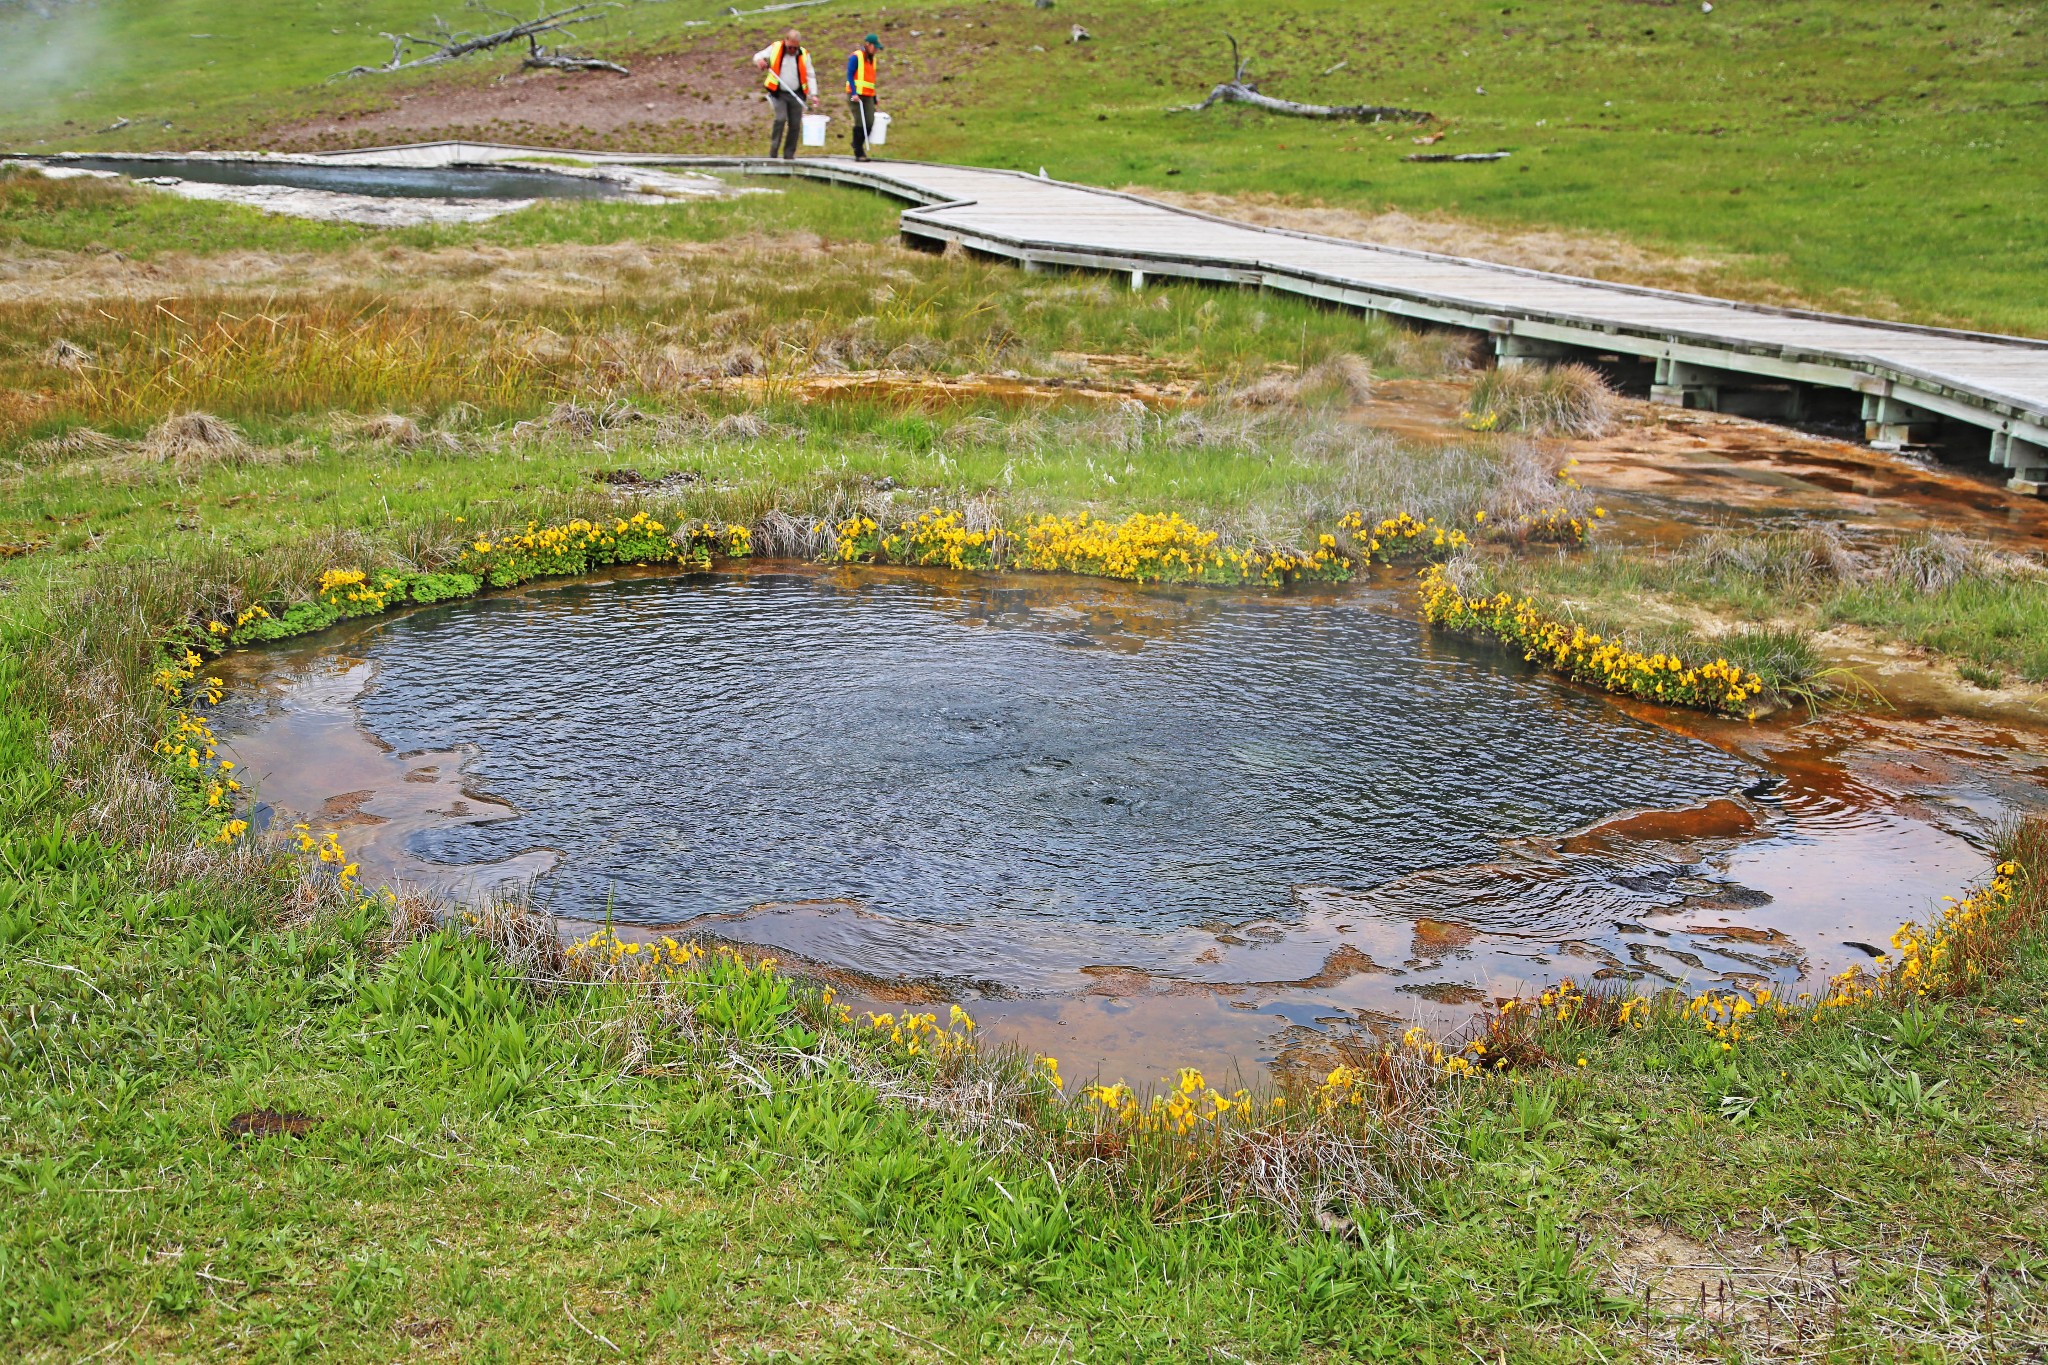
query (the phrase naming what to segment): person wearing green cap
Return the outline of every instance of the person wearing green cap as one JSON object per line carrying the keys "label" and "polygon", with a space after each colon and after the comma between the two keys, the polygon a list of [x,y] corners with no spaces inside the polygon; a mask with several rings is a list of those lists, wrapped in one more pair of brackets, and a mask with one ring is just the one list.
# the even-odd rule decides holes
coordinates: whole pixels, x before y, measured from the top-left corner
{"label": "person wearing green cap", "polygon": [[876,55],[882,46],[877,34],[871,33],[864,38],[859,48],[849,55],[846,72],[846,88],[851,114],[852,129],[851,134],[854,156],[857,161],[869,161],[868,142],[876,111]]}

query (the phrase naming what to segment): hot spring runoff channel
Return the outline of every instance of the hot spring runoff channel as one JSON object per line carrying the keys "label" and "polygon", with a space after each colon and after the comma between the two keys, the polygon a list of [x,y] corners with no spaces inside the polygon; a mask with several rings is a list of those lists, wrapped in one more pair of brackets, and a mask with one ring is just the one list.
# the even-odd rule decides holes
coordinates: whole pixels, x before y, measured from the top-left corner
{"label": "hot spring runoff channel", "polygon": [[[1796,977],[1806,953],[1766,917],[1777,893],[1743,881],[1738,854],[1774,819],[1769,774],[1709,743],[1641,721],[1491,651],[1449,643],[1343,589],[1280,595],[1039,579],[756,569],[744,573],[570,584],[416,611],[313,646],[252,657],[272,676],[220,724],[267,801],[333,826],[370,871],[472,893],[501,878],[537,876],[537,897],[565,917],[689,928],[762,945],[880,1000],[960,1000],[1078,1066],[1277,1058],[1340,1027],[1396,1019],[1560,975]],[[1953,838],[1911,853],[1932,896],[1977,870],[1982,854]],[[1639,811],[1685,813],[1650,840],[1600,834],[1601,822]],[[1827,904],[1791,928],[1827,929]],[[1886,884],[1916,889],[1896,857]]]}

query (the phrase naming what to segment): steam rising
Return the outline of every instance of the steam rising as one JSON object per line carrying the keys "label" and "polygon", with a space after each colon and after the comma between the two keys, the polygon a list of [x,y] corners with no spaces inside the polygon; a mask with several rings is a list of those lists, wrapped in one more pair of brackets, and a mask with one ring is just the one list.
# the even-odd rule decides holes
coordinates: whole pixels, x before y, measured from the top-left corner
{"label": "steam rising", "polygon": [[106,49],[106,20],[91,0],[0,0],[0,52],[5,52],[6,77],[0,80],[0,113],[11,123],[47,124],[61,122],[60,100],[73,92],[90,86]]}

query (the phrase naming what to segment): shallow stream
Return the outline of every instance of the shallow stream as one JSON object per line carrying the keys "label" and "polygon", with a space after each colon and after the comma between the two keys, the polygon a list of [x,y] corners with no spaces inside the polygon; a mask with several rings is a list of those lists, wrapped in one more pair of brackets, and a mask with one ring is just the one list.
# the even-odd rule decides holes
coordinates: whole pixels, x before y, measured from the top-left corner
{"label": "shallow stream", "polygon": [[1086,580],[763,567],[709,576],[623,575],[432,607],[227,661],[231,699],[216,724],[270,812],[296,811],[334,828],[368,872],[462,897],[534,877],[540,900],[568,918],[688,928],[767,949],[877,1001],[961,1000],[989,1030],[1059,1056],[1069,1076],[1148,1078],[1185,1063],[1219,1074],[1320,1059],[1344,1031],[1455,1024],[1478,1001],[1570,975],[1685,983],[1825,978],[1986,869],[1988,834],[2006,811],[2039,799],[2037,745],[1991,725],[1842,718],[1793,728],[1638,714],[1539,674],[1497,650],[1450,642],[1393,613],[1371,586],[1277,594],[1119,585]]}

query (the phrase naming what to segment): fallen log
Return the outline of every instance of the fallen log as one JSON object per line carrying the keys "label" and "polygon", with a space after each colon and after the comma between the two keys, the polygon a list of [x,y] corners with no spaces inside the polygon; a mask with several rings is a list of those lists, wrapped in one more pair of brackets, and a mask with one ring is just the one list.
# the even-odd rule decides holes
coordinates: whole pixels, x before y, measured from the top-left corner
{"label": "fallen log", "polygon": [[[438,35],[424,38],[410,34],[380,33],[393,44],[391,61],[379,66],[357,65],[330,79],[389,73],[443,63],[477,52],[524,40],[538,53],[537,39],[540,35],[561,32],[574,25],[591,22],[603,16],[592,12],[614,7],[608,0],[585,0],[581,3],[487,34],[465,34],[442,28]],[[407,60],[405,54],[409,48],[431,48],[425,55]],[[472,0],[466,7],[494,14],[501,13]],[[615,70],[624,69],[604,64]]]}
{"label": "fallen log", "polygon": [[622,75],[631,75],[630,69],[621,64],[592,57],[564,54],[559,51],[542,48],[536,39],[529,37],[529,52],[522,60],[522,67],[528,69],[548,69],[578,71],[602,70]]}
{"label": "fallen log", "polygon": [[1245,79],[1246,62],[1241,56],[1234,36],[1226,35],[1231,46],[1234,68],[1232,79],[1214,86],[1202,103],[1170,107],[1167,112],[1202,112],[1220,102],[1241,103],[1281,115],[1329,120],[1430,122],[1436,117],[1430,112],[1389,106],[1367,105],[1320,105],[1282,99],[1267,95],[1257,89],[1256,84]]}
{"label": "fallen log", "polygon": [[1498,161],[1509,157],[1511,153],[1504,151],[1497,152],[1453,154],[1409,154],[1402,159],[1407,162],[1426,163],[1465,163]]}
{"label": "fallen log", "polygon": [[1264,95],[1253,86],[1237,82],[1228,82],[1215,86],[1201,104],[1172,107],[1166,112],[1202,112],[1218,102],[1237,102],[1284,115],[1322,119],[1353,120],[1369,122],[1393,121],[1428,122],[1435,118],[1433,113],[1396,107],[1367,105],[1332,106],[1308,104]]}

